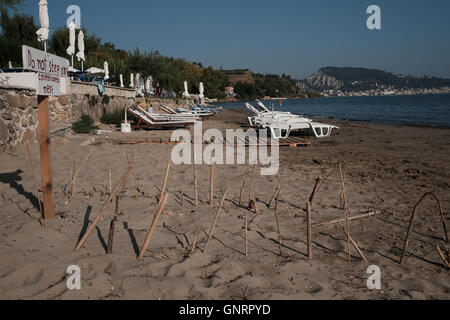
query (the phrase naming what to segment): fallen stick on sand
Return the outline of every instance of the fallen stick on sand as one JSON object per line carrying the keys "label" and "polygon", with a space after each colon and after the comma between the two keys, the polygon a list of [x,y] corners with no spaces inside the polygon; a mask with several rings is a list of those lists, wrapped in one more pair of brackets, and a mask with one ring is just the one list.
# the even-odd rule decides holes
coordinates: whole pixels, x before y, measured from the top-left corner
{"label": "fallen stick on sand", "polygon": [[40,195],[39,186],[36,174],[35,168],[32,157],[32,153],[28,138],[27,140],[26,138],[26,144],[29,158],[32,170],[33,176],[34,179],[36,192],[39,205],[40,215],[42,219],[44,219],[43,210]]}
{"label": "fallen stick on sand", "polygon": [[[312,225],[315,226],[326,226],[335,224],[343,222],[347,222],[346,221],[345,217],[344,219],[337,219],[327,222],[319,223]],[[370,212],[370,213],[358,215],[359,216],[350,217],[349,220],[350,221],[373,216],[380,212]]]}
{"label": "fallen stick on sand", "polygon": [[368,261],[364,254],[362,252],[359,247],[356,243],[352,238],[351,235],[350,237],[341,222],[339,222],[339,226],[340,224],[343,228],[344,232],[348,238],[349,238],[351,243],[363,260],[366,262]]}
{"label": "fallen stick on sand", "polygon": [[239,207],[243,207],[243,200],[245,188],[245,184],[244,180],[242,180],[241,185],[240,194],[239,203]]}
{"label": "fallen stick on sand", "polygon": [[195,205],[197,208],[198,204],[198,186],[197,173],[196,166],[197,165],[193,164],[194,170],[194,185],[195,201]]}
{"label": "fallen stick on sand", "polygon": [[207,248],[213,233],[215,227],[221,210],[223,206],[228,190],[226,190],[223,195],[221,202],[219,206],[212,225],[211,228],[207,241],[204,248],[203,253],[206,253]]}
{"label": "fallen stick on sand", "polygon": [[85,158],[81,165],[76,172],[73,177],[69,191],[66,195],[66,198],[70,193],[70,198],[66,201],[65,205],[67,206],[72,200],[74,196],[75,192],[75,187],[76,181],[81,170],[92,154],[93,152],[93,150],[91,150],[87,156]]}
{"label": "fallen stick on sand", "polygon": [[167,185],[167,181],[169,176],[171,164],[171,160],[169,158],[168,164],[165,175],[163,185],[161,191],[161,195],[159,200],[158,205],[161,206],[166,190]]}
{"label": "fallen stick on sand", "polygon": [[425,200],[425,198],[429,196],[435,199],[438,205],[441,219],[442,222],[445,235],[445,240],[447,244],[449,241],[448,236],[447,229],[444,216],[440,202],[436,195],[433,193],[429,192],[425,194],[422,197],[415,206],[411,215],[409,227],[407,233],[403,250],[402,255],[400,260],[400,264],[403,265],[408,247],[410,239],[414,224],[415,219],[419,205]]}
{"label": "fallen stick on sand", "polygon": [[311,261],[313,257],[312,242],[312,215],[311,211],[314,200],[317,192],[318,192],[322,178],[323,177],[320,177],[316,180],[314,188],[310,197],[308,201],[307,202],[307,239],[308,257]]}
{"label": "fallen stick on sand", "polygon": [[214,168],[215,170],[214,164],[211,164],[210,167],[210,205],[213,205],[214,203]]}
{"label": "fallen stick on sand", "polygon": [[341,181],[342,189],[342,193],[344,201],[345,212],[346,216],[346,231],[348,243],[348,262],[351,263],[351,242],[350,237],[351,239],[350,229],[348,204],[346,195],[345,186],[345,177],[343,172],[342,165],[343,164],[339,163],[339,168]]}
{"label": "fallen stick on sand", "polygon": [[276,210],[274,211],[277,227],[277,229],[279,241],[279,246],[280,256],[284,255],[283,254],[282,249],[282,239],[280,230],[279,219],[278,211]]}
{"label": "fallen stick on sand", "polygon": [[278,191],[280,187],[279,184],[276,188],[274,193],[268,205],[268,208],[272,208],[272,206],[274,202],[277,195]]}
{"label": "fallen stick on sand", "polygon": [[152,224],[149,230],[143,245],[140,251],[140,253],[138,257],[138,260],[142,260],[143,257],[150,243],[151,238],[154,231],[156,229],[157,223],[159,219],[162,214],[167,202],[168,196],[168,194],[165,194],[160,206],[154,217]]}
{"label": "fallen stick on sand", "polygon": [[450,261],[448,261],[441,249],[440,246],[435,247],[437,248],[438,253],[442,260],[444,264],[447,268],[450,268]]}
{"label": "fallen stick on sand", "polygon": [[196,249],[196,245],[198,236],[198,226],[196,226],[196,230],[195,230],[193,242],[191,252],[191,254],[194,254]]}
{"label": "fallen stick on sand", "polygon": [[119,211],[119,196],[116,196],[116,201],[115,212],[113,220],[111,221],[109,233],[108,242],[107,254],[112,254],[113,250],[113,243],[114,239],[115,225],[118,219]]}
{"label": "fallen stick on sand", "polygon": [[116,187],[112,193],[109,197],[102,209],[100,211],[96,218],[78,244],[74,250],[79,251],[82,247],[90,235],[94,230],[108,208],[113,199],[116,197],[119,192],[124,186],[133,169],[133,165],[129,166]]}

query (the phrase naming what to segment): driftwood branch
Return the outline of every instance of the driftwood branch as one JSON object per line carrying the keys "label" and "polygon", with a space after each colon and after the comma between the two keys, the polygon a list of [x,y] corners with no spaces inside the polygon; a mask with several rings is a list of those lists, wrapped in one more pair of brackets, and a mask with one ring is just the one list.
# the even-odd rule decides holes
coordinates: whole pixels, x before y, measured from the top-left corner
{"label": "driftwood branch", "polygon": [[169,176],[171,164],[171,160],[169,160],[168,163],[166,171],[162,188],[161,193],[161,194],[158,205],[161,206],[162,202],[164,198],[165,192],[166,194],[167,181]]}
{"label": "driftwood branch", "polygon": [[313,202],[319,189],[321,181],[322,181],[322,177],[320,177],[316,180],[314,188],[310,197],[308,201],[307,202],[307,239],[308,257],[311,261],[313,257],[312,244],[312,213],[311,213]]}
{"label": "driftwood branch", "polygon": [[348,261],[350,264],[351,260],[351,239],[349,215],[348,205],[345,188],[345,177],[343,172],[342,165],[343,164],[339,163],[339,169],[341,181],[342,189],[342,194],[344,201],[345,212],[346,218],[346,232],[348,243]]}

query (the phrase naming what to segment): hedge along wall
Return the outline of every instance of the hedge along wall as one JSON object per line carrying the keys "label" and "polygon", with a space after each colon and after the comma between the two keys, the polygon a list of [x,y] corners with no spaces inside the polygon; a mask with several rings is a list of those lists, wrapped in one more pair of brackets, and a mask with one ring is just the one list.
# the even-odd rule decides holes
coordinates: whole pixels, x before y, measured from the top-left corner
{"label": "hedge along wall", "polygon": [[[78,120],[84,114],[89,114],[94,120],[99,120],[104,113],[108,113],[118,109],[133,107],[135,103],[134,90],[106,87],[106,92],[103,98],[98,93],[97,86],[92,84],[87,84],[71,83],[68,92],[72,93],[56,97],[50,97],[49,102],[49,111],[51,124],[60,123],[71,123]],[[18,86],[0,85],[0,150],[13,149],[19,145],[25,143],[26,139],[33,141],[37,138],[37,98],[35,90]]]}

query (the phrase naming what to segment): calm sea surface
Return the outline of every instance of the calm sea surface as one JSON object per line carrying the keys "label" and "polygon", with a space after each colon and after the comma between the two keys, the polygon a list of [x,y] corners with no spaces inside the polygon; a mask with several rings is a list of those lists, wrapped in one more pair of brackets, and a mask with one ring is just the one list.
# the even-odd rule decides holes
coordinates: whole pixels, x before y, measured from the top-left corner
{"label": "calm sea surface", "polygon": [[[276,111],[286,111],[311,117],[330,118],[345,120],[365,121],[385,124],[402,125],[432,126],[437,127],[446,127],[450,128],[450,95],[415,95],[413,96],[393,96],[359,97],[339,97],[312,99],[284,100],[281,106],[279,101],[263,101],[268,107],[273,103]],[[237,109],[244,110],[244,102],[238,102],[236,103],[220,103],[225,109]]]}

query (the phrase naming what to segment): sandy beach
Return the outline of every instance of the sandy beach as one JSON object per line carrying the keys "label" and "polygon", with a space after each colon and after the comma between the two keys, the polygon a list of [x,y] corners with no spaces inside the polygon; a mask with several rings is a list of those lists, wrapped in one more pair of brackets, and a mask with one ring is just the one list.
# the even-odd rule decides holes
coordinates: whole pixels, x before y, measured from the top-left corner
{"label": "sandy beach", "polygon": [[[448,250],[436,202],[428,199],[420,206],[404,266],[399,263],[412,209],[425,192],[433,192],[440,200],[448,226],[450,203],[450,130],[325,120],[342,128],[325,140],[305,139],[313,144],[309,147],[280,148],[280,174],[273,176],[254,175],[254,191],[260,215],[238,206],[241,180],[246,182],[245,203],[248,204],[248,189],[252,168],[248,165],[218,165],[215,169],[215,206],[209,206],[209,166],[197,166],[200,206],[194,206],[193,166],[172,166],[167,186],[169,198],[165,211],[173,213],[161,217],[142,261],[136,259],[153,219],[166,168],[173,146],[144,144],[119,146],[114,140],[169,139],[172,131],[138,131],[124,136],[113,127],[101,126],[107,132],[95,137],[92,144],[85,143],[92,137],[72,134],[52,139],[52,160],[57,218],[41,224],[32,172],[25,145],[12,152],[0,152],[0,299],[194,299],[251,299],[450,299],[450,275],[437,253],[436,245]],[[312,210],[313,223],[318,224],[345,217],[345,212],[339,209],[341,188],[338,167],[339,162],[343,163],[350,216],[372,213],[376,215],[351,221],[351,235],[368,259],[365,263],[353,248],[350,264],[347,255],[347,238],[340,224],[313,226],[313,260],[309,261],[307,255],[306,202],[310,196],[317,178],[330,176],[317,195]],[[138,199],[135,199],[134,176],[130,177],[120,200],[120,213],[115,231],[113,254],[106,255],[109,227],[114,214],[114,202],[80,252],[73,249],[108,198],[110,169],[113,189],[128,166],[126,151],[136,155]],[[234,129],[246,122],[246,112],[226,111],[204,122],[203,128]],[[65,206],[64,193],[71,181],[71,171],[78,168],[92,149],[92,155],[79,173],[73,200]],[[280,255],[275,214],[267,205],[278,185],[283,187],[278,209],[282,248]],[[81,267],[82,290],[68,290],[66,268],[72,265]],[[382,289],[372,291],[367,288],[367,268],[372,265],[380,266]],[[202,252],[222,195],[227,188],[228,194],[207,251]],[[245,256],[245,213],[249,219],[249,256]],[[39,146],[33,144],[33,159],[39,175]],[[191,253],[196,227],[198,231],[197,249]],[[184,194],[181,206],[181,188]]]}

